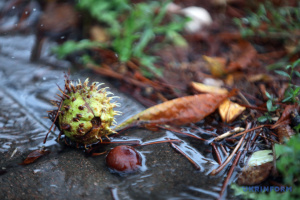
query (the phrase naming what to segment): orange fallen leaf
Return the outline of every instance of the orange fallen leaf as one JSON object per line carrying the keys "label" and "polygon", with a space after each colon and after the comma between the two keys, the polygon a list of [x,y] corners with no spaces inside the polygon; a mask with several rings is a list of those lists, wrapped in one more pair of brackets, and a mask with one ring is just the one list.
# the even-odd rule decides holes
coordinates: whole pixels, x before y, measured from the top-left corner
{"label": "orange fallen leaf", "polygon": [[34,162],[39,158],[50,153],[50,151],[48,150],[43,150],[45,149],[39,150],[40,149],[36,150],[35,150],[30,153],[27,157],[20,165],[26,165],[30,164]]}
{"label": "orange fallen leaf", "polygon": [[248,42],[244,40],[240,40],[237,44],[233,44],[231,47],[232,51],[232,55],[229,55],[231,56],[225,58],[221,57],[213,57],[203,56],[203,59],[208,63],[208,67],[210,70],[212,75],[216,77],[221,77],[226,74],[245,69],[251,65],[255,62],[255,57],[257,56],[257,52],[250,42]]}
{"label": "orange fallen leaf", "polygon": [[211,86],[200,83],[194,82],[192,82],[191,85],[192,88],[199,92],[203,93],[207,93],[222,94],[227,94],[228,92],[228,90],[227,89],[214,86]]}
{"label": "orange fallen leaf", "polygon": [[194,123],[199,121],[203,119],[210,114],[214,112],[223,101],[228,97],[233,95],[234,91],[228,94],[201,94],[192,96],[188,96],[179,98],[165,102],[161,104],[151,107],[143,111],[124,122],[114,129],[119,130],[127,126],[136,122],[145,122],[155,124],[161,124],[182,125],[190,123]]}
{"label": "orange fallen leaf", "polygon": [[223,122],[229,123],[236,119],[246,108],[236,103],[229,101],[231,100],[226,99],[219,107],[219,112]]}

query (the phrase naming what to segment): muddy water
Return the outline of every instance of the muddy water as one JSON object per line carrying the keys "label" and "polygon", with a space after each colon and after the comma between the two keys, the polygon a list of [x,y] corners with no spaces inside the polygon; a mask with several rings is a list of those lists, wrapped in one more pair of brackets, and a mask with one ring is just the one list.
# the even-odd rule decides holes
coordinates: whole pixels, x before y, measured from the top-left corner
{"label": "muddy water", "polygon": [[[216,199],[222,185],[223,176],[212,177],[208,175],[211,170],[217,167],[216,163],[206,151],[211,148],[202,141],[197,141],[193,139],[176,135],[170,131],[152,132],[142,129],[129,130],[115,139],[118,140],[139,140],[144,143],[168,139],[180,139],[184,141],[177,147],[195,161],[199,170],[184,157],[167,144],[160,144],[138,147],[136,148],[143,156],[143,169],[138,173],[122,177],[111,173],[105,164],[105,156],[93,157],[86,157],[82,150],[70,148],[56,142],[57,132],[52,133],[45,144],[43,144],[44,137],[51,124],[50,120],[46,119],[46,111],[54,108],[49,102],[58,91],[56,84],[63,86],[63,74],[72,66],[68,63],[55,60],[53,56],[49,55],[49,49],[44,50],[43,59],[47,62],[29,63],[30,50],[34,42],[34,36],[0,36],[0,153],[0,199],[117,199]],[[129,97],[122,94],[106,83],[114,94],[121,97],[119,101],[122,106],[118,109],[124,113],[118,117],[116,122],[120,122],[145,109]],[[44,146],[51,150],[51,154],[40,159],[36,162],[27,166],[17,165],[33,150]],[[103,78],[85,70],[79,71],[72,69],[71,79],[84,79],[90,77],[91,81],[106,82]],[[100,150],[109,150],[114,145],[103,145]]]}

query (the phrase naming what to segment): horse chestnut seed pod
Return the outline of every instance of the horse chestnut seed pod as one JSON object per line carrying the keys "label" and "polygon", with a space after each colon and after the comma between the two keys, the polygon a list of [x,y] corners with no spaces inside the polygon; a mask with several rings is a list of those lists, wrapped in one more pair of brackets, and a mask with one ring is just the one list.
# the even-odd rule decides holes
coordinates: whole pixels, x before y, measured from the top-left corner
{"label": "horse chestnut seed pod", "polygon": [[132,147],[124,145],[122,145],[114,148],[107,154],[106,159],[106,163],[110,169],[114,171],[114,172],[125,173],[130,173],[135,172],[141,167],[142,159],[141,155]]}
{"label": "horse chestnut seed pod", "polygon": [[112,109],[117,106],[117,103],[113,103],[109,102],[115,97],[107,97],[111,93],[106,91],[106,88],[98,89],[100,85],[95,82],[88,86],[88,79],[82,84],[80,80],[75,86],[69,79],[65,79],[65,90],[59,89],[63,95],[57,95],[60,97],[60,101],[52,101],[53,104],[59,108],[56,110],[50,111],[49,117],[61,131],[59,135],[64,135],[72,141],[78,144],[86,146],[102,141],[101,137],[105,137],[115,132],[110,127],[115,121],[114,116],[120,113]]}

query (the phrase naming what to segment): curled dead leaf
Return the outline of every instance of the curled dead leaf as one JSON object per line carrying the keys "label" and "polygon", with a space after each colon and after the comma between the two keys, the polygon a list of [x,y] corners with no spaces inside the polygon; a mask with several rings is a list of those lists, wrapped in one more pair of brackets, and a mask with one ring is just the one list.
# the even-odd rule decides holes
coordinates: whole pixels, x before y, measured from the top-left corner
{"label": "curled dead leaf", "polygon": [[225,67],[227,62],[226,59],[219,57],[213,57],[203,56],[203,59],[207,62],[208,66],[209,69],[212,75],[216,77],[221,77],[226,74],[226,67]]}
{"label": "curled dead leaf", "polygon": [[22,163],[19,164],[22,165],[26,165],[30,164],[34,162],[39,158],[45,155],[47,155],[51,152],[48,150],[44,150],[46,149],[38,150],[40,149],[32,151]]}
{"label": "curled dead leaf", "polygon": [[226,99],[219,107],[219,112],[223,122],[229,123],[236,119],[246,108],[236,103],[232,102],[228,99]]}
{"label": "curled dead leaf", "polygon": [[291,123],[291,114],[297,112],[298,109],[299,111],[299,105],[295,104],[296,105],[289,105],[285,107],[285,109],[282,114],[278,121],[273,125],[272,124],[271,129],[274,129],[280,126],[287,125]]}
{"label": "curled dead leaf", "polygon": [[197,91],[203,93],[208,93],[223,94],[227,94],[228,92],[228,90],[227,89],[214,86],[207,85],[200,83],[196,82],[192,82],[191,85],[192,88]]}

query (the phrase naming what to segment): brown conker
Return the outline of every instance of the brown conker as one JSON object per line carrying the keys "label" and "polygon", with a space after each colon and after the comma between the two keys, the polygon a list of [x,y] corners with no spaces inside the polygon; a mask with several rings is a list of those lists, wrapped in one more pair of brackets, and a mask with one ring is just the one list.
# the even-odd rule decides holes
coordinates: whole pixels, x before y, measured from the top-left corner
{"label": "brown conker", "polygon": [[114,148],[107,154],[106,159],[106,163],[110,169],[111,169],[115,172],[125,173],[129,173],[136,172],[141,166],[142,158],[140,154],[132,147],[130,146],[122,145]]}

